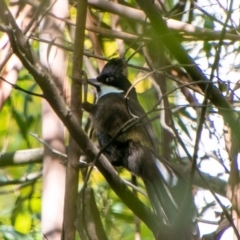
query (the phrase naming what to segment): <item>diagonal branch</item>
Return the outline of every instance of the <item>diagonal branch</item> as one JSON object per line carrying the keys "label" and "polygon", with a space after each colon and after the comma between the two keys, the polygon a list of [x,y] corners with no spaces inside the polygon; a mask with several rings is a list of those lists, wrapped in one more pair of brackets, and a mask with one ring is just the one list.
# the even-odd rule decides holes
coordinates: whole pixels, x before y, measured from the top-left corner
{"label": "diagonal branch", "polygon": [[[5,1],[0,1],[0,17],[4,24],[9,27],[8,34],[14,52],[19,58],[38,84],[42,90],[46,99],[67,128],[73,138],[77,143],[81,149],[89,159],[94,159],[99,151],[82,129],[78,121],[75,120],[70,110],[66,105],[56,86],[50,75],[46,71],[40,63],[35,53],[31,48],[9,12]],[[161,226],[160,221],[130,190],[121,179],[106,158],[102,155],[96,163],[96,165],[107,181],[113,190],[127,206],[130,209],[155,233],[160,231],[164,231],[164,229],[159,230]]]}
{"label": "diagonal branch", "polygon": [[233,110],[231,106],[221,93],[211,81],[205,76],[201,70],[194,61],[187,53],[176,38],[172,35],[160,13],[154,5],[153,5],[151,0],[137,0],[137,2],[142,9],[143,9],[147,16],[149,18],[156,35],[156,39],[161,38],[161,42],[163,42],[165,46],[169,51],[176,59],[185,69],[194,81],[203,80],[203,83],[198,84],[202,91],[207,94],[208,98],[218,109],[220,113],[236,135],[236,137],[240,143],[240,135],[238,134],[240,131],[240,126],[238,120],[238,116]]}

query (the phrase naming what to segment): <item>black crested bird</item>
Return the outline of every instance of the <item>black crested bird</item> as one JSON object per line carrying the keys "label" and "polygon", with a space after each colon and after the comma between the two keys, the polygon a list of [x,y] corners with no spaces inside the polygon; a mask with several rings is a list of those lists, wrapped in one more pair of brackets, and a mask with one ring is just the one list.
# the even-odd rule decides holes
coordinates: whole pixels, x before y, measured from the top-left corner
{"label": "black crested bird", "polygon": [[[95,86],[97,90],[97,104],[84,103],[83,108],[91,114],[94,129],[101,149],[112,140],[111,144],[104,150],[104,153],[113,166],[122,166],[134,174],[141,177],[145,185],[147,193],[153,208],[156,213],[162,220],[162,222],[168,226],[180,226],[176,231],[174,239],[184,240],[193,239],[198,239],[198,233],[197,228],[192,219],[195,210],[192,195],[187,183],[187,179],[165,160],[158,156],[158,148],[156,144],[154,133],[148,119],[145,115],[145,113],[138,101],[135,89],[123,73],[126,66],[125,62],[121,59],[116,58],[110,60],[104,67],[99,76],[94,80],[89,80],[90,84]],[[179,224],[179,214],[182,209],[181,207],[186,205],[183,201],[188,201],[188,212],[184,212],[184,218]]]}

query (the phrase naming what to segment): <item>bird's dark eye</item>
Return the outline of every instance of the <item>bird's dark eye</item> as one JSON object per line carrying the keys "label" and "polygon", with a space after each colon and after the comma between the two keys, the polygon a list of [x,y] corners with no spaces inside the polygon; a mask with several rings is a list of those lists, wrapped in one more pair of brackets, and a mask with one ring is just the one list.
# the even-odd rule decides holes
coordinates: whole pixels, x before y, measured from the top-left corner
{"label": "bird's dark eye", "polygon": [[106,80],[106,82],[110,82],[114,80],[114,77],[107,77]]}

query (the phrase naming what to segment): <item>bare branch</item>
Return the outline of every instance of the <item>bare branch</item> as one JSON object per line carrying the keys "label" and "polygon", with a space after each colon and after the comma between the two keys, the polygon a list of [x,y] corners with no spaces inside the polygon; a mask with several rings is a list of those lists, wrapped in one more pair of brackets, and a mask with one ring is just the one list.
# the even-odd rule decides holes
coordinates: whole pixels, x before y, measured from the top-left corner
{"label": "bare branch", "polygon": [[42,139],[36,134],[29,132],[30,135],[36,139],[45,146],[53,153],[57,155],[59,157],[65,160],[67,159],[67,155],[55,149],[51,146],[45,141]]}
{"label": "bare branch", "polygon": [[162,17],[154,6],[151,1],[137,0],[139,5],[146,13],[149,18],[156,33],[162,40],[164,44],[179,63],[184,64],[185,69],[191,77],[193,81],[198,81],[201,79],[209,84],[198,84],[204,93],[207,93],[208,99],[218,108],[219,112],[223,117],[224,119],[229,125],[233,130],[239,142],[240,142],[240,135],[236,133],[240,132],[240,126],[238,120],[238,116],[233,110],[229,103],[224,97],[220,91],[212,84],[193,60],[186,52],[184,49],[176,39],[171,33]]}
{"label": "bare branch", "polygon": [[77,225],[83,225],[86,232],[90,240],[106,240],[108,239],[104,229],[103,226],[97,206],[93,191],[91,188],[84,188],[79,194],[77,208],[78,214],[77,216],[76,227],[79,228]]}
{"label": "bare branch", "polygon": [[[146,16],[144,12],[138,9],[136,9],[119,4],[115,3],[115,2],[96,0],[88,0],[89,5],[101,10],[107,11],[112,13],[117,14],[123,17],[126,17],[130,19],[144,23],[146,22]],[[204,35],[209,37],[213,39],[219,39],[220,34],[221,36],[221,31],[219,32],[213,31],[209,29],[206,29],[194,26],[190,24],[172,19],[163,18],[166,23],[168,28],[174,30],[184,32],[183,36],[184,35],[189,34],[189,36],[198,36]],[[231,40],[235,41],[239,41],[239,36],[234,34],[228,33],[226,33],[225,38]],[[148,0],[145,4],[149,4]],[[172,33],[169,35],[171,36],[174,34]],[[141,8],[144,9],[145,12],[145,8]],[[157,10],[157,8],[154,9]]]}
{"label": "bare branch", "polygon": [[30,95],[44,98],[44,95],[42,94],[38,94],[24,89],[20,87],[16,84],[14,84],[8,81],[2,77],[0,75],[0,79],[5,82],[12,86],[12,88],[17,89],[15,90],[19,90],[25,93]]}
{"label": "bare branch", "polygon": [[20,150],[15,152],[0,153],[0,167],[4,167],[16,165],[30,164],[33,163],[41,163],[43,158],[43,149],[39,148],[35,149]]}
{"label": "bare branch", "polygon": [[[71,102],[72,116],[77,122],[81,123],[82,117],[82,84],[84,83],[82,70],[83,60],[84,42],[85,36],[85,27],[87,7],[87,0],[78,0],[77,3],[77,19],[75,33],[74,47],[73,62],[72,75],[71,98]],[[80,153],[80,149],[78,145],[71,135],[69,143],[68,159],[66,173],[66,184],[65,188],[64,209],[63,231],[62,238],[64,240],[75,240],[75,232],[76,230],[74,224],[76,217],[76,207],[78,188],[79,175],[79,171],[76,167],[79,162]],[[80,137],[80,143],[82,140]]]}
{"label": "bare branch", "polygon": [[33,182],[40,178],[42,176],[42,172],[38,172],[40,173],[34,173],[28,174],[28,176],[20,178],[22,179],[14,180],[4,181],[0,181],[0,186],[12,185],[23,184],[30,182]]}
{"label": "bare branch", "polygon": [[[33,76],[41,88],[47,100],[68,129],[71,135],[89,159],[94,159],[98,152],[98,150],[95,146],[89,139],[82,129],[77,121],[73,117],[69,109],[65,104],[63,99],[60,95],[52,79],[42,66],[39,61],[36,55],[32,50],[26,41],[23,35],[15,23],[15,22],[10,14],[4,1],[0,1],[0,16],[3,22],[11,25],[12,29],[9,33],[9,37],[14,51],[21,60],[24,65]],[[96,163],[96,165],[111,187],[127,206],[154,232],[159,232],[159,220],[126,186],[116,173],[114,169],[106,158],[102,155]]]}

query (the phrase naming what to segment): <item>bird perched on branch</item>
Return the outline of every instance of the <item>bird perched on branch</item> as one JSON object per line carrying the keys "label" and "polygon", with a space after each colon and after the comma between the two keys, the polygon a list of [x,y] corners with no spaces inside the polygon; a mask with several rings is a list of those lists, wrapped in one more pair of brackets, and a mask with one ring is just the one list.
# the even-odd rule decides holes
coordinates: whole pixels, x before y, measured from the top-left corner
{"label": "bird perched on branch", "polygon": [[[145,185],[147,193],[154,211],[160,217],[162,222],[167,226],[172,226],[176,233],[168,236],[175,236],[171,239],[187,240],[188,239],[197,239],[197,230],[195,231],[193,226],[192,217],[194,214],[194,205],[190,187],[188,186],[186,178],[165,160],[158,156],[158,147],[155,140],[155,136],[148,118],[138,101],[136,91],[124,74],[126,63],[121,59],[116,58],[110,60],[105,66],[100,74],[96,79],[87,81],[97,88],[97,100],[96,104],[83,103],[83,108],[91,114],[94,129],[95,129],[100,148],[104,148],[104,153],[113,166],[121,166],[125,168],[135,175],[141,177]],[[187,212],[185,211],[187,205]]]}

